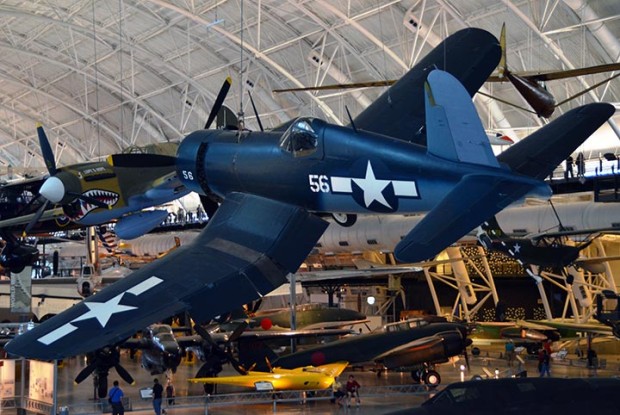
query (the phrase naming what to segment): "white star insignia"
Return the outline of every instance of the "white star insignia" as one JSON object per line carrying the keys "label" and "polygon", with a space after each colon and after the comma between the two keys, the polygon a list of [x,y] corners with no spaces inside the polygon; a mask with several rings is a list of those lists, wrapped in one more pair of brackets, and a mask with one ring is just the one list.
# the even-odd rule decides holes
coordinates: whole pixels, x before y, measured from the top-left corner
{"label": "white star insignia", "polygon": [[364,195],[364,201],[367,209],[374,200],[390,209],[392,208],[383,196],[383,190],[390,184],[391,180],[378,180],[375,176],[370,161],[368,161],[365,178],[352,178],[353,182],[357,184],[363,191]]}
{"label": "white star insignia", "polygon": [[520,253],[521,246],[519,245],[521,244],[516,243],[513,248],[515,253],[516,254]]}
{"label": "white star insignia", "polygon": [[364,195],[364,201],[363,206],[368,209],[373,202],[375,201],[391,210],[395,209],[387,201],[383,192],[390,183],[393,187],[394,196],[398,197],[419,198],[415,180],[384,180],[376,178],[371,162],[368,159],[365,177],[361,178],[357,177],[335,176],[331,176],[331,192],[336,193],[353,193],[352,183],[358,184]]}
{"label": "white star insignia", "polygon": [[124,294],[122,293],[103,303],[89,302],[84,303],[90,310],[72,321],[72,322],[79,321],[91,318],[95,318],[98,320],[102,327],[105,327],[111,316],[114,314],[130,310],[137,307],[121,305],[119,303]]}

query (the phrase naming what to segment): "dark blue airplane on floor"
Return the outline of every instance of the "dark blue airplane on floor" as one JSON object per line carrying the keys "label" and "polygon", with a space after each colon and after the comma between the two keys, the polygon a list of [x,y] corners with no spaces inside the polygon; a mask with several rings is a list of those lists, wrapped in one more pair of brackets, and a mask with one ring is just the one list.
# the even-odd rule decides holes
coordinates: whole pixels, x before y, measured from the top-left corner
{"label": "dark blue airplane on floor", "polygon": [[613,105],[597,103],[571,110],[495,158],[471,98],[499,62],[500,48],[496,37],[479,29],[465,29],[447,39],[346,127],[329,124],[319,119],[299,118],[281,128],[266,132],[223,130],[201,130],[188,135],[180,144],[177,155],[177,172],[185,185],[219,206],[208,225],[193,242],[146,266],[5,345],[8,352],[30,358],[59,359],[119,342],[133,334],[136,330],[185,310],[199,323],[254,300],[284,283],[288,273],[295,272],[328,225],[319,215],[330,213],[346,214],[428,212],[423,220],[398,244],[394,252],[400,261],[418,261],[432,257],[498,211],[527,195],[551,196],[543,179],[614,113]]}

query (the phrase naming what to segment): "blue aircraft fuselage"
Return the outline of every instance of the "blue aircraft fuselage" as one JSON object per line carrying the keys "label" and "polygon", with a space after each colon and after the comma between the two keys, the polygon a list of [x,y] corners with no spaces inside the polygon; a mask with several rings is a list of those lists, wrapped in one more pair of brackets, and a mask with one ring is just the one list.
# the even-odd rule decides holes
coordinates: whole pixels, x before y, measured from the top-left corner
{"label": "blue aircraft fuselage", "polygon": [[[216,130],[201,130],[188,135],[182,142],[178,151],[178,174],[188,188],[202,194],[215,194],[223,198],[230,192],[250,193],[303,207],[313,212],[369,213],[409,213],[429,211],[451,191],[464,176],[474,174],[488,174],[515,177],[509,169],[447,160],[427,153],[426,147],[367,132],[329,124],[319,119],[299,118],[284,132],[244,132]],[[536,186],[537,193],[548,197],[548,186],[523,176],[524,180]]]}

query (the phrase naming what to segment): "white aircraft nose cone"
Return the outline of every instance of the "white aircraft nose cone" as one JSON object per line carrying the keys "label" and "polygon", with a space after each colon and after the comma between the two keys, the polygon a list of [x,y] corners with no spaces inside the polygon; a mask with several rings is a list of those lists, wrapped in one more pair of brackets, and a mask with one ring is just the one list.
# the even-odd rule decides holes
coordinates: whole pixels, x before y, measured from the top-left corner
{"label": "white aircraft nose cone", "polygon": [[53,203],[58,203],[64,198],[65,192],[65,187],[63,182],[58,178],[54,176],[47,178],[41,187],[39,193],[48,200]]}

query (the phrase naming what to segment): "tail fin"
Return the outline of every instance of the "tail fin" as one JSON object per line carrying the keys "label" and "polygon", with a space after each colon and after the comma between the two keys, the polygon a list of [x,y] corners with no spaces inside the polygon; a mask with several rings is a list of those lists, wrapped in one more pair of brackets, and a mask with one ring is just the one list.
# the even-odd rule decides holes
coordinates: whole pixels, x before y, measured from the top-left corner
{"label": "tail fin", "polygon": [[510,147],[497,157],[500,163],[506,164],[515,172],[541,180],[547,177],[593,133],[614,114],[615,110],[614,106],[606,103],[592,103],[569,111],[524,139]]}
{"label": "tail fin", "polygon": [[440,70],[434,70],[429,74],[425,89],[427,141],[428,153],[454,161],[499,167],[498,163],[471,98],[467,91],[453,75]]}

